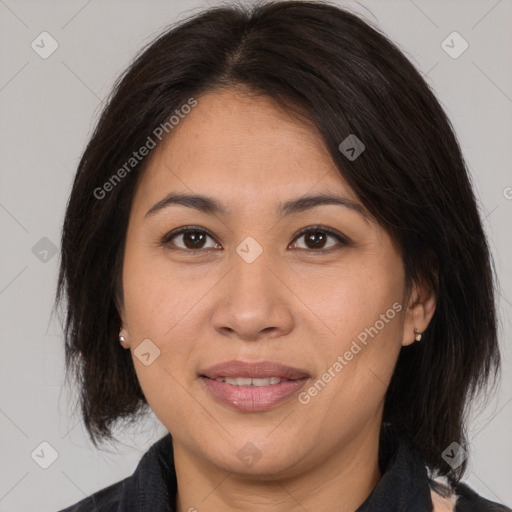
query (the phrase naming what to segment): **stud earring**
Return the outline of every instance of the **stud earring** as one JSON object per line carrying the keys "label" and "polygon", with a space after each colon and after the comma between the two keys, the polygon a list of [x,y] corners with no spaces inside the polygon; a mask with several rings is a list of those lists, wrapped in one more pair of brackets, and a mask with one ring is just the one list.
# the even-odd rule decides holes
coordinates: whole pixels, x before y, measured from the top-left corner
{"label": "stud earring", "polygon": [[414,328],[415,337],[415,341],[419,342],[420,340],[421,342],[422,334],[417,328],[416,328]]}
{"label": "stud earring", "polygon": [[[124,336],[119,335],[119,340],[122,345],[126,340]],[[119,332],[121,333],[122,329],[122,327]]]}

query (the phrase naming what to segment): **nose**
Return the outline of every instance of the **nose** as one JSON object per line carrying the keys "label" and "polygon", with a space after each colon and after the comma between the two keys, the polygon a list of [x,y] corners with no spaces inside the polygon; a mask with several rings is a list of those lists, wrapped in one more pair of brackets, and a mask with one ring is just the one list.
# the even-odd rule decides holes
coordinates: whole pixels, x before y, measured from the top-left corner
{"label": "nose", "polygon": [[235,252],[231,258],[232,262],[230,270],[223,280],[223,284],[217,288],[218,298],[212,318],[213,328],[224,336],[247,341],[255,341],[271,338],[276,338],[289,334],[293,327],[293,317],[292,313],[293,299],[293,294],[285,284],[286,278],[283,274],[284,266],[273,260],[264,252],[250,264]]}

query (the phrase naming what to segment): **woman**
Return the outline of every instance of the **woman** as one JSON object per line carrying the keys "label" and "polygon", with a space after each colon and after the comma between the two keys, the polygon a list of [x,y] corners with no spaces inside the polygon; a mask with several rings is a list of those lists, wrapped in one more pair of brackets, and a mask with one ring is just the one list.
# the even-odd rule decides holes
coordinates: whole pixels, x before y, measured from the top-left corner
{"label": "woman", "polygon": [[66,364],[80,384],[82,417],[93,442],[112,437],[111,428],[119,418],[134,421],[150,408],[169,432],[145,454],[133,475],[65,509],[69,511],[377,511],[494,511],[510,509],[482,498],[460,481],[467,463],[464,414],[470,401],[497,375],[499,363],[492,263],[460,148],[446,115],[419,73],[386,37],[354,15],[327,3],[289,1],[261,4],[249,9],[228,6],[208,9],[164,33],[138,57],[118,83],[79,164],[64,223],[57,303],[66,296]]}

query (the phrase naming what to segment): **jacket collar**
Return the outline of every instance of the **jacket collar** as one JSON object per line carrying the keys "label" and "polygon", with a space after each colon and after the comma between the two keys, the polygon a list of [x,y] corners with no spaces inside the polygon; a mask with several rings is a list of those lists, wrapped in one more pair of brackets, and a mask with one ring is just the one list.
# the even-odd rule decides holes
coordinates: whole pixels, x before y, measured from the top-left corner
{"label": "jacket collar", "polygon": [[[381,429],[379,451],[379,462],[382,478],[369,496],[356,512],[378,512],[432,512],[432,500],[427,471],[420,455],[408,438],[395,432],[388,426],[384,425]],[[133,475],[123,482],[119,504],[118,512],[175,512],[175,503],[177,491],[177,484],[174,466],[171,434],[167,434],[149,448],[140,461]]]}
{"label": "jacket collar", "polygon": [[177,483],[175,470],[171,435],[170,432],[150,447],[140,461],[133,475],[124,481],[123,490],[119,503],[118,512],[175,512],[175,503],[177,492]]}
{"label": "jacket collar", "polygon": [[379,447],[379,464],[382,476],[376,487],[356,512],[409,512],[413,510],[417,512],[432,512],[431,492],[427,470],[421,456],[408,437],[395,431],[386,423],[381,429]]}

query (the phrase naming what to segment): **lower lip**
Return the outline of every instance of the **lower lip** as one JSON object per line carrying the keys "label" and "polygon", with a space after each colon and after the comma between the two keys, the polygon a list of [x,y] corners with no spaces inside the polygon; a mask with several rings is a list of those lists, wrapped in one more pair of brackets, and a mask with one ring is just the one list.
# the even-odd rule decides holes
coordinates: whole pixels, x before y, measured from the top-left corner
{"label": "lower lip", "polygon": [[267,410],[283,402],[295,394],[305,385],[307,378],[279,382],[281,383],[265,386],[237,386],[224,382],[217,381],[203,376],[201,378],[210,392],[223,403],[238,410],[254,412]]}

